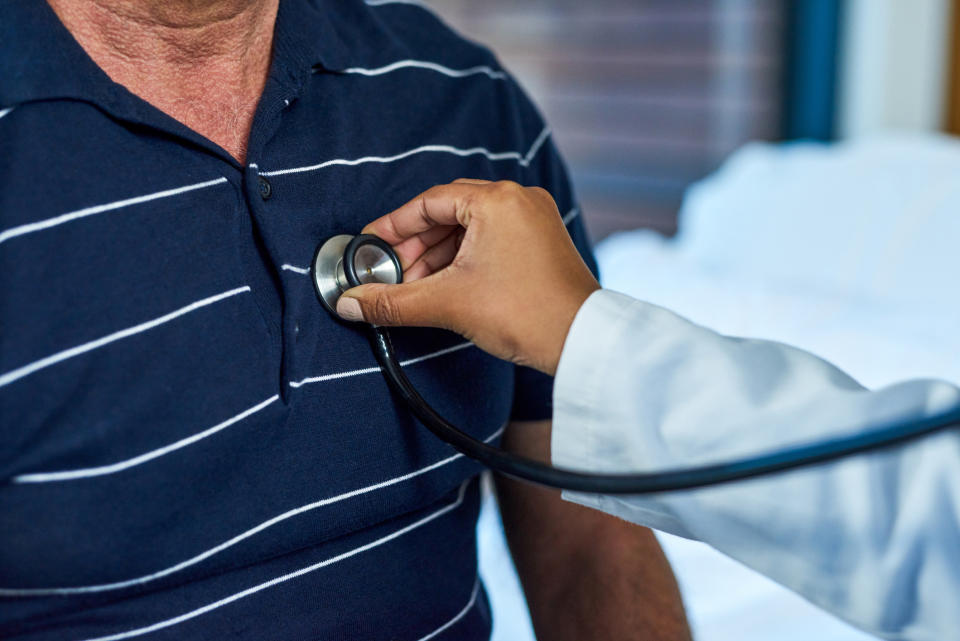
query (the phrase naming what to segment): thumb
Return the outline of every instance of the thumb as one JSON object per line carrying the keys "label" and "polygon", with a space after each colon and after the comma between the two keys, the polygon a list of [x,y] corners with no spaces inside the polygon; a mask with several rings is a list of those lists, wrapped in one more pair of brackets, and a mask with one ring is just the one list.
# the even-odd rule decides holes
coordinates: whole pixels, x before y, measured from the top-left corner
{"label": "thumb", "polygon": [[428,278],[394,285],[382,284],[368,284],[352,288],[343,293],[337,303],[337,312],[340,317],[349,321],[363,321],[373,324],[387,326],[412,326],[441,327],[447,325],[444,308],[438,304],[447,298],[436,291],[435,287],[431,288],[431,282],[436,279]]}

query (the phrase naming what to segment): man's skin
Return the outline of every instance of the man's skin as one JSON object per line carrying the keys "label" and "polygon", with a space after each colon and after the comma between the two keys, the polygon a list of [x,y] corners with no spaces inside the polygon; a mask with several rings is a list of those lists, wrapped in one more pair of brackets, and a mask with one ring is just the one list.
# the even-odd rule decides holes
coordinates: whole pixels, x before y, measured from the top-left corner
{"label": "man's skin", "polygon": [[[243,164],[255,110],[268,76],[275,19],[279,0],[47,0],[59,17],[93,60],[114,80],[141,98],[216,143]],[[504,479],[497,483],[506,534],[526,594],[537,635],[541,641],[647,639],[670,641],[690,639],[679,593],[672,573],[651,531],[561,500],[559,493]],[[549,422],[510,424],[504,442],[513,451],[547,460],[549,456]]]}
{"label": "man's skin", "polygon": [[[602,513],[562,500],[559,491],[501,477],[497,481],[498,496],[506,535],[526,596],[537,637],[540,641],[613,640],[690,641],[690,636],[680,595],[671,569],[652,531]],[[505,449],[549,462],[551,421],[512,423],[504,435]]]}
{"label": "man's skin", "polygon": [[271,56],[274,24],[279,0],[47,0],[57,15],[88,54],[110,78],[154,106],[222,147],[241,163],[245,161],[248,138],[257,104],[267,80]]}

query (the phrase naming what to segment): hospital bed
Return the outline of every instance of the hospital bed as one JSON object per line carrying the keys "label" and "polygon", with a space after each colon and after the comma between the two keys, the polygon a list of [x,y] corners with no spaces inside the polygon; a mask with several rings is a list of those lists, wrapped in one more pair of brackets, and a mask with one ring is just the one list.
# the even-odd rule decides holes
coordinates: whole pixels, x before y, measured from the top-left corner
{"label": "hospital bed", "polygon": [[[616,234],[597,245],[603,285],[670,308],[722,333],[772,339],[806,348],[831,360],[871,388],[907,378],[933,377],[960,382],[960,142],[943,136],[890,136],[866,141],[833,145],[795,143],[786,145],[750,144],[733,155],[717,172],[689,189],[679,216],[679,234],[671,240],[645,230]],[[860,641],[872,638],[825,614],[770,581],[698,543],[663,535],[660,540],[674,567],[697,641]],[[491,594],[497,641],[532,639],[529,623],[503,540],[492,498],[488,498],[479,525],[481,568]]]}

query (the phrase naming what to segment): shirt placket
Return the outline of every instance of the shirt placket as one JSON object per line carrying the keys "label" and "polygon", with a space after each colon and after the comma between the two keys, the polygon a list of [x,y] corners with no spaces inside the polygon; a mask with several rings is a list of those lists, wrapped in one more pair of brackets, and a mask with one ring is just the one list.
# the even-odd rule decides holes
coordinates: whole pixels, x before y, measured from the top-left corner
{"label": "shirt placket", "polygon": [[271,273],[271,280],[279,297],[279,305],[272,325],[278,332],[279,363],[278,381],[280,397],[289,401],[291,374],[297,371],[297,359],[302,328],[292,301],[295,295],[283,269],[289,250],[285,241],[290,231],[290,212],[284,205],[284,185],[269,175],[264,175],[264,158],[270,155],[272,141],[283,125],[285,113],[298,98],[301,85],[297,78],[292,78],[287,74],[279,73],[271,76],[264,91],[250,134],[246,167],[243,171],[243,190],[254,231],[261,249],[259,253],[262,267]]}

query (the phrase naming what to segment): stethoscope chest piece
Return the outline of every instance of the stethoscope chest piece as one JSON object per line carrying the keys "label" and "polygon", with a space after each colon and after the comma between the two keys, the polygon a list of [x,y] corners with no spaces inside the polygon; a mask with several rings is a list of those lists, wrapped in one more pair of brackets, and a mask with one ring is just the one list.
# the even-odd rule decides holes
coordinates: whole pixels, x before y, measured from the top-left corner
{"label": "stethoscope chest piece", "polygon": [[317,296],[328,310],[335,315],[337,302],[344,291],[358,285],[374,283],[396,284],[402,282],[403,274],[400,262],[393,250],[386,242],[375,236],[367,234],[355,236],[343,234],[331,237],[317,248],[311,267],[311,275]]}

